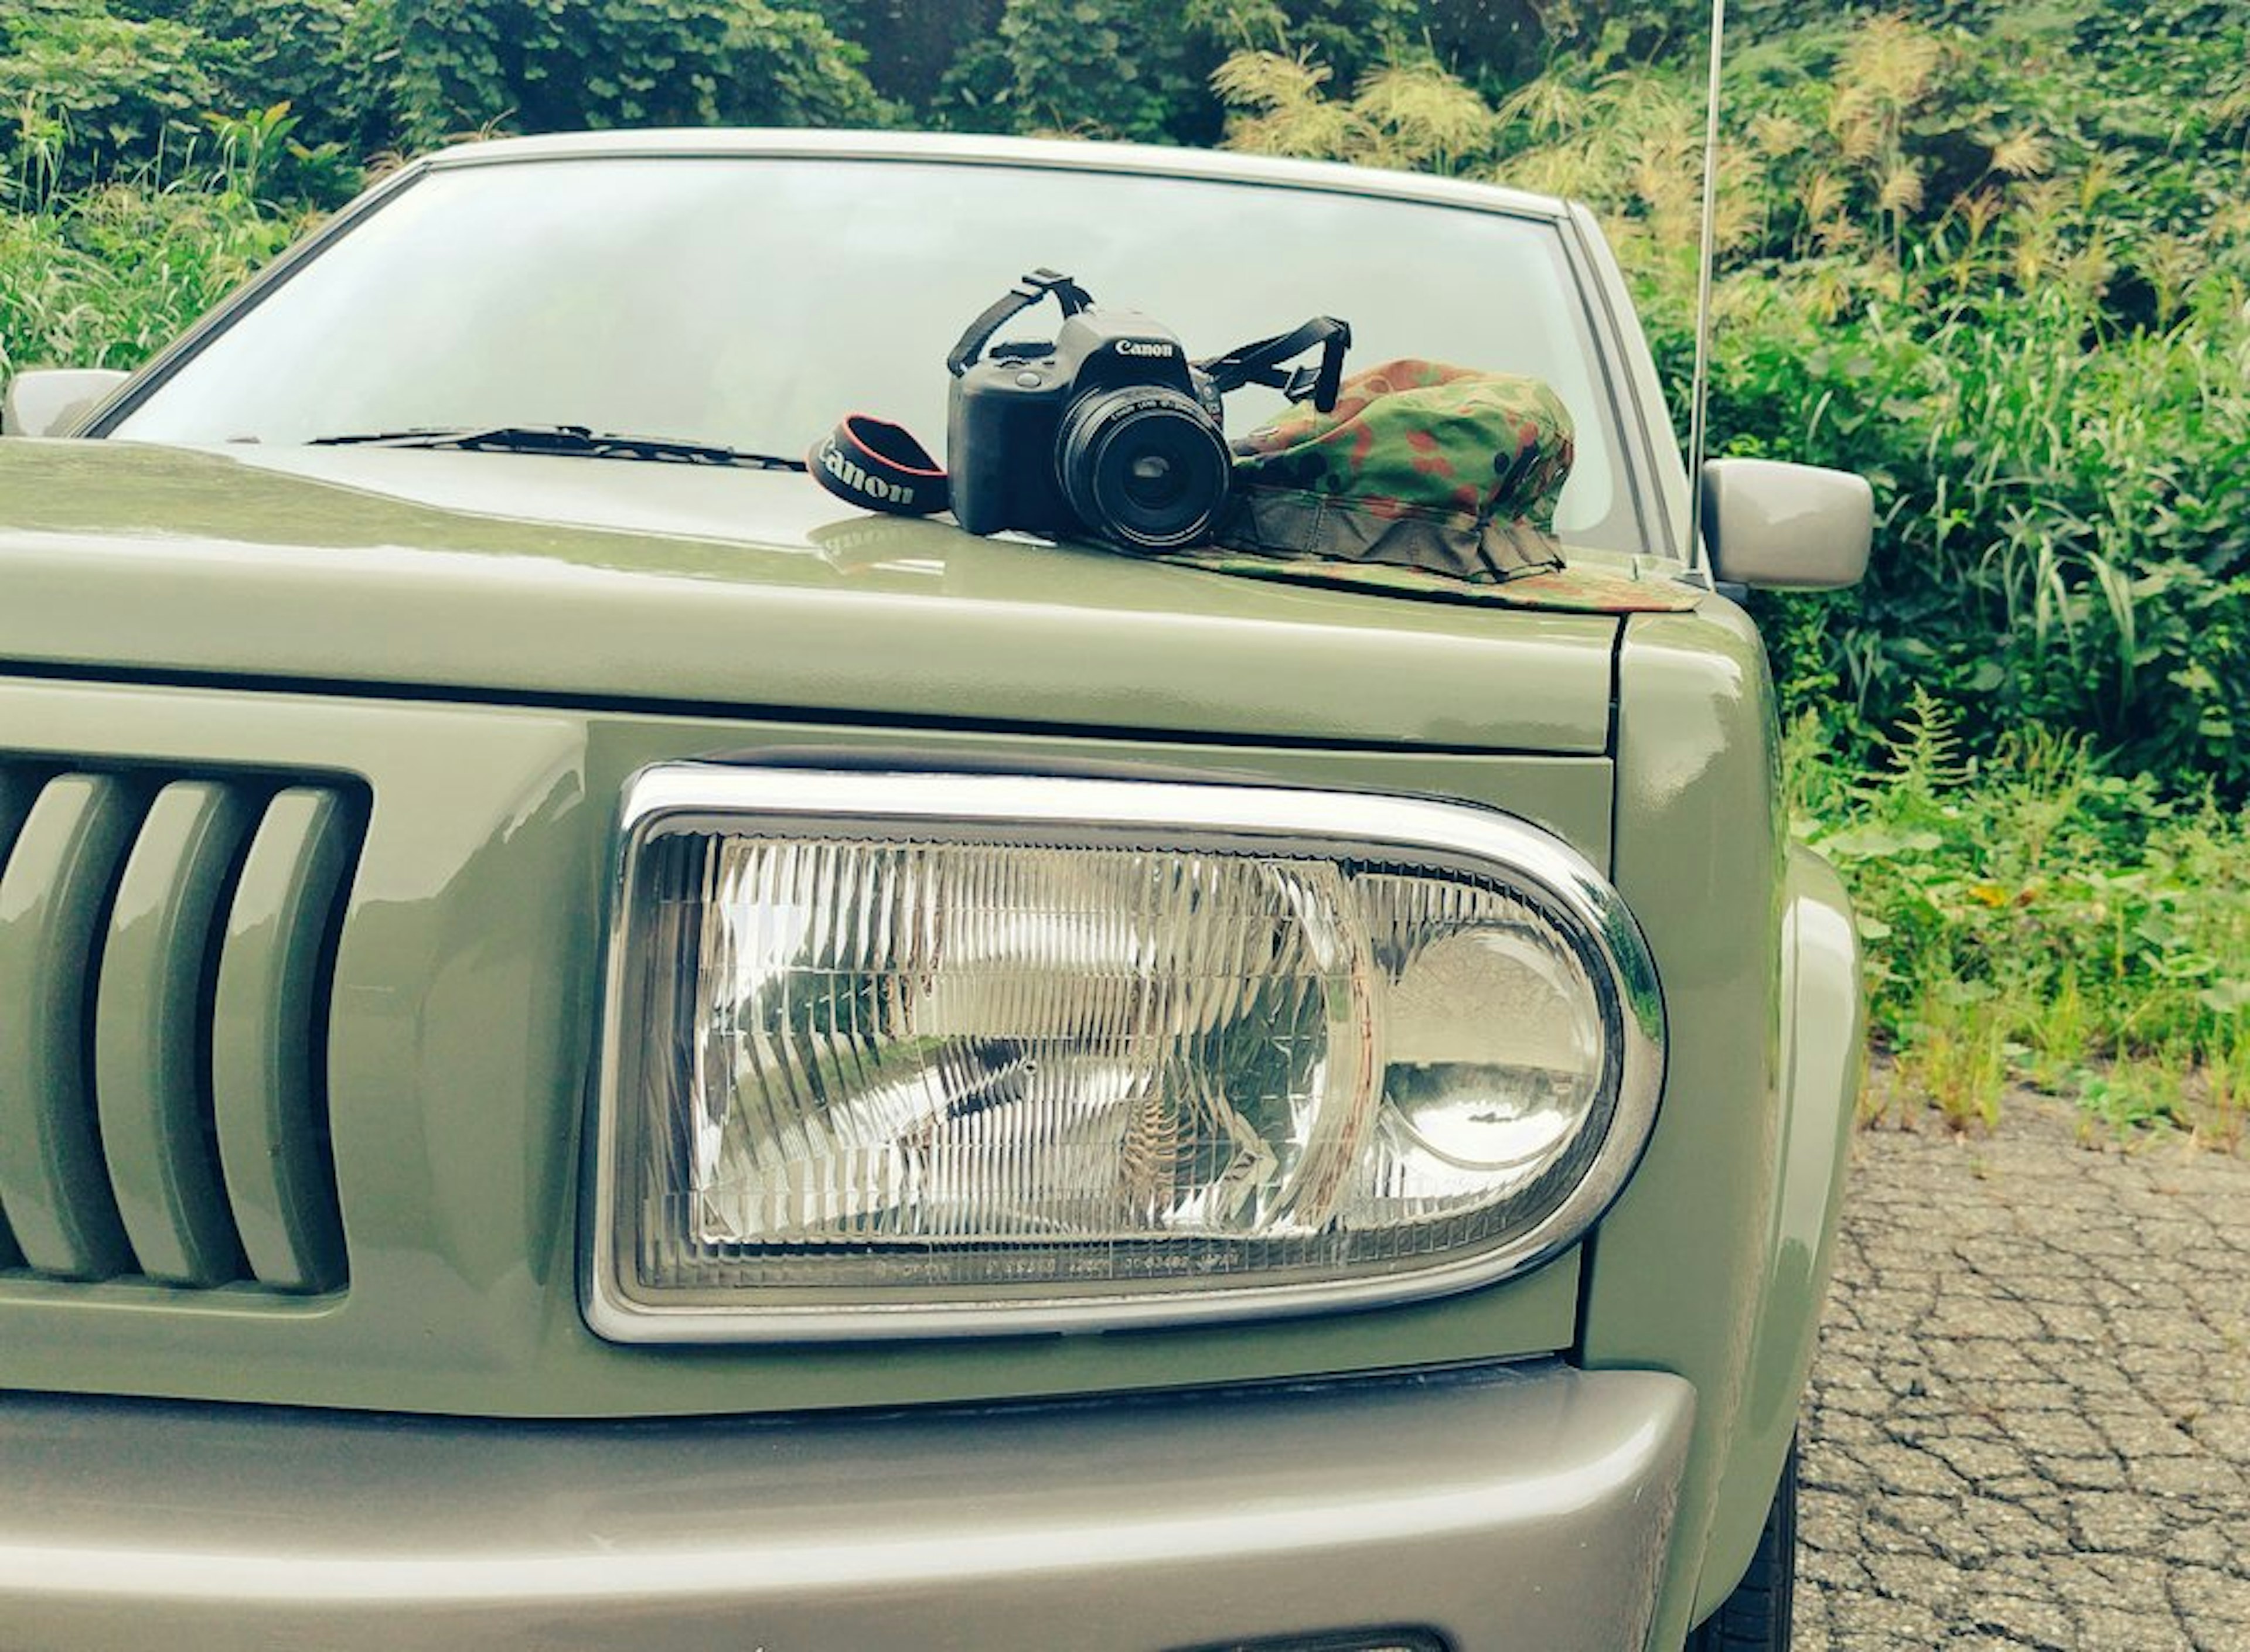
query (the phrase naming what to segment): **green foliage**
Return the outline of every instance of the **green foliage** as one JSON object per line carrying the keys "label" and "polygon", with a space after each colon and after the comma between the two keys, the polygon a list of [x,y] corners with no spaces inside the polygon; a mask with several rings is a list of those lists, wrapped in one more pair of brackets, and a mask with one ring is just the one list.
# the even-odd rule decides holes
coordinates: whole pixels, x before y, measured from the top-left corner
{"label": "green foliage", "polygon": [[1171,7],[1138,0],[1004,0],[990,36],[966,40],[929,113],[956,128],[1056,134],[1156,142],[1207,144],[1219,136],[1225,88],[1213,89],[1212,79],[1230,53],[1250,51],[1315,52],[1346,74],[1379,71],[1408,46],[1418,14],[1412,0],[1186,0]]}
{"label": "green foliage", "polygon": [[253,144],[255,192],[267,198],[337,205],[358,188],[360,141],[378,121],[369,107],[367,77],[355,69],[346,38],[352,0],[179,0],[179,3],[104,3],[102,0],[28,0],[0,19],[0,190],[17,202],[51,200],[113,179],[158,175],[173,181],[231,169],[236,155],[215,150]]}
{"label": "green foliage", "polygon": [[31,215],[0,210],[0,378],[22,368],[45,365],[135,367],[176,335],[307,227],[301,217],[274,216],[239,191],[114,182],[77,196],[52,210]]}
{"label": "green foliage", "polygon": [[638,125],[779,124],[863,125],[881,121],[887,110],[860,71],[856,50],[838,38],[817,13],[749,0],[383,0],[382,28],[395,55],[392,86],[405,141],[418,148],[462,134],[501,129],[532,132]]}
{"label": "green foliage", "polygon": [[865,52],[865,71],[879,93],[910,110],[918,120],[928,120],[947,76],[963,53],[993,38],[1004,0],[950,0],[941,5],[921,0],[811,0],[811,5],[839,36]]}
{"label": "green foliage", "polygon": [[1367,74],[1349,98],[1322,95],[1330,77],[1326,66],[1278,52],[1259,52],[1234,55],[1217,72],[1213,82],[1235,111],[1226,131],[1229,147],[1256,153],[1294,155],[1407,169],[1458,171],[1489,155],[1499,121],[1491,109],[1461,81],[1427,60],[1403,62]]}
{"label": "green foliage", "polygon": [[1203,78],[1189,29],[1177,9],[1147,5],[1139,0],[1008,0],[998,25],[997,45],[1009,73],[1005,103],[1018,127],[1162,142],[1182,112],[1200,99]]}
{"label": "green foliage", "polygon": [[1417,48],[1429,10],[1411,0],[1187,0],[1182,13],[1208,46],[1225,52],[1270,50],[1306,55],[1327,65],[1346,84],[1395,64]]}
{"label": "green foliage", "polygon": [[223,79],[233,56],[226,47],[183,23],[115,17],[97,0],[17,0],[0,13],[0,110],[15,129],[0,128],[0,152],[14,193],[45,201],[86,187],[118,169],[190,153],[198,139],[201,114],[221,103]]}
{"label": "green foliage", "polygon": [[110,10],[124,17],[192,30],[208,40],[221,62],[214,110],[265,109],[286,102],[294,114],[298,141],[311,146],[335,144],[355,155],[381,146],[387,137],[387,111],[380,107],[376,84],[362,69],[355,24],[360,8],[354,0],[111,0]]}
{"label": "green foliage", "polygon": [[[1714,425],[1735,451],[1767,451],[1862,471],[1876,483],[1885,514],[1880,551],[1866,587],[1823,608],[1817,635],[1820,668],[1786,659],[1780,673],[1832,676],[1858,726],[1892,725],[1918,687],[1976,711],[1980,738],[2028,723],[2075,731],[2184,788],[2209,778],[2234,798],[2250,789],[2250,324],[2222,305],[2164,328],[2102,336],[2084,300],[2055,287],[2011,300],[1952,305],[1925,291],[1812,327],[1798,316],[1749,315],[1715,373]],[[1743,437],[1748,430],[1796,433],[1797,440]]]}
{"label": "green foliage", "polygon": [[358,186],[358,172],[334,143],[306,144],[289,103],[240,104],[238,88],[263,70],[256,42],[245,33],[222,38],[205,30],[223,19],[217,5],[107,7],[97,0],[27,0],[0,16],[0,376],[31,365],[134,367],[179,333],[305,229],[313,208],[339,202]]}
{"label": "green foliage", "polygon": [[1802,721],[1790,745],[1798,833],[1846,873],[1867,947],[1877,1036],[1900,1054],[1904,1076],[1958,1121],[1991,1121],[2004,1083],[2015,1077],[2076,1098],[2117,1124],[2239,1122],[2243,1060],[2250,1052],[2250,816],[2205,799],[2166,800],[2149,778],[2123,779],[2103,771],[2080,742],[2035,731],[2008,735],[1988,757],[1970,754],[1954,712],[1922,692],[1873,767],[1859,770],[1833,761],[1816,719]]}

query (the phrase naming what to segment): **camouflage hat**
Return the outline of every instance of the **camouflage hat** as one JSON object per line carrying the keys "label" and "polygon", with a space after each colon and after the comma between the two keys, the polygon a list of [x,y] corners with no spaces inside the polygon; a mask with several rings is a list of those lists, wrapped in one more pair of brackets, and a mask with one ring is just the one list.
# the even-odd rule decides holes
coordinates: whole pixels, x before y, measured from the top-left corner
{"label": "camouflage hat", "polygon": [[1689,607],[1700,595],[1592,569],[1567,569],[1554,530],[1555,509],[1575,459],[1573,421],[1559,396],[1543,380],[1401,359],[1349,377],[1329,412],[1301,403],[1236,443],[1232,493],[1209,547],[1174,553],[1168,558],[1218,571],[1519,606],[1608,611]]}
{"label": "camouflage hat", "polygon": [[1572,420],[1557,395],[1542,381],[1419,361],[1396,361],[1351,376],[1329,413],[1302,403],[1237,443],[1232,499],[1215,535],[1220,544],[1250,550],[1416,568],[1471,581],[1495,581],[1562,564],[1552,531],[1555,506],[1575,457]]}

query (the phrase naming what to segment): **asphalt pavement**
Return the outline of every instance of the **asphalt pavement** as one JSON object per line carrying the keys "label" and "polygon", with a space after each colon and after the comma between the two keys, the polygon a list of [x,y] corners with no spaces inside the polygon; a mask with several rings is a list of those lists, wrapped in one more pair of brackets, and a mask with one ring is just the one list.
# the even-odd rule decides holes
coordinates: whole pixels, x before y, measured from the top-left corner
{"label": "asphalt pavement", "polygon": [[2049,1649],[2055,1652],[2250,1652],[2250,1160],[2165,1141],[2123,1150],[2056,1104],[2019,1095],[1989,1139],[1950,1137],[1933,1114],[1910,1132],[1893,1125],[1860,1133],[1805,1428],[1798,1652],[1872,1652],[1907,1648]]}

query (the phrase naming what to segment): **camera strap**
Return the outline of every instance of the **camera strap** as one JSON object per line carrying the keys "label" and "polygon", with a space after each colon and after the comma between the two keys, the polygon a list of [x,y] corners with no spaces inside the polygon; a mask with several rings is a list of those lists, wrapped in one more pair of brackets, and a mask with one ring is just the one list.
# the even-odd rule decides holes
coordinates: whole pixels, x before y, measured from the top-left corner
{"label": "camera strap", "polygon": [[1066,319],[1093,306],[1091,298],[1070,276],[1042,267],[1025,274],[1013,289],[990,306],[969,326],[947,357],[947,367],[955,378],[963,375],[978,359],[989,341],[1003,325],[1023,311],[1033,306],[1052,293]]}
{"label": "camera strap", "polygon": [[887,513],[921,516],[948,508],[951,498],[946,470],[901,425],[858,413],[847,416],[814,447],[806,460],[811,475],[825,489],[854,506]]}
{"label": "camera strap", "polygon": [[[1335,318],[1323,316],[1311,319],[1291,332],[1247,344],[1195,364],[1223,395],[1252,382],[1280,389],[1292,403],[1311,398],[1318,411],[1332,411],[1339,394],[1343,358],[1352,341],[1350,325]],[[1322,348],[1318,367],[1302,367],[1285,372],[1281,365],[1317,345]]]}

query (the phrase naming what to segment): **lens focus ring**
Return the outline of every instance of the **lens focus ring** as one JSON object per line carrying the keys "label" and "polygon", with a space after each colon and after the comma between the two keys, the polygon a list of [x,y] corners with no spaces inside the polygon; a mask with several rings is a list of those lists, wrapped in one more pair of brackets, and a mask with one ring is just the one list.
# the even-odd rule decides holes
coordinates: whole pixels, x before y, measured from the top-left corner
{"label": "lens focus ring", "polygon": [[1138,385],[1092,393],[1072,404],[1059,430],[1056,458],[1059,482],[1073,511],[1095,533],[1124,544],[1158,550],[1193,543],[1207,535],[1227,494],[1232,459],[1222,434],[1194,399],[1163,386]]}

